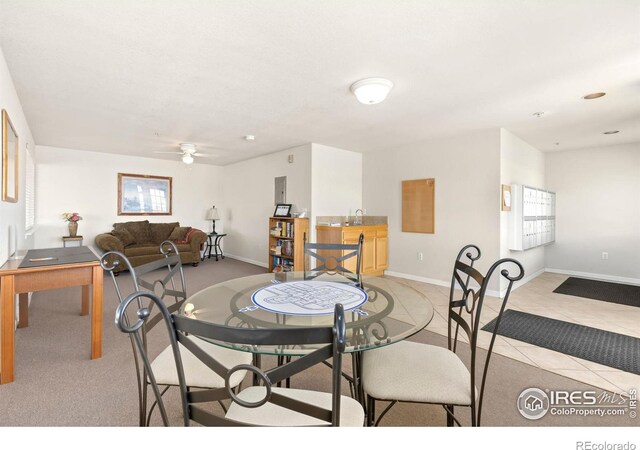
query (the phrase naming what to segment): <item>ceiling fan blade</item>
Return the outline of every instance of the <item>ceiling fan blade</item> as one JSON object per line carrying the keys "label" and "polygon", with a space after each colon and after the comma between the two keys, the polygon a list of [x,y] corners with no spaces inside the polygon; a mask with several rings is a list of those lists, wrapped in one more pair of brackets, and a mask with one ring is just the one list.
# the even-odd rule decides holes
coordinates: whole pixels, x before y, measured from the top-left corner
{"label": "ceiling fan blade", "polygon": [[192,156],[201,157],[214,157],[215,155],[204,154],[200,153],[196,153],[192,154]]}

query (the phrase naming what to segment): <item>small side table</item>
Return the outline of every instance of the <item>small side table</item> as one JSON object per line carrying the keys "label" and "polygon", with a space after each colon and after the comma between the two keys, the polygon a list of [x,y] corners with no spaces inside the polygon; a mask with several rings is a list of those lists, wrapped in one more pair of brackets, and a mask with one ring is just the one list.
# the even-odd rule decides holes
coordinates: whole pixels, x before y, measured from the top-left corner
{"label": "small side table", "polygon": [[83,236],[76,236],[72,237],[68,236],[64,236],[62,237],[63,243],[63,247],[81,247],[83,244]]}
{"label": "small side table", "polygon": [[213,256],[218,261],[220,256],[224,260],[224,255],[220,245],[222,238],[226,236],[226,233],[221,234],[215,233],[208,233],[207,245],[203,253],[201,260],[203,261],[205,259],[205,255],[209,259]]}

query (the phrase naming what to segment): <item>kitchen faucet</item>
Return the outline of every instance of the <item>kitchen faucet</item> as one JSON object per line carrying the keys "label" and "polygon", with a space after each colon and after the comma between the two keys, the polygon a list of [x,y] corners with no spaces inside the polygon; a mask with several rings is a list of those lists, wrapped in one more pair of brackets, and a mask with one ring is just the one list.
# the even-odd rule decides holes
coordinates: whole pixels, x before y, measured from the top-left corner
{"label": "kitchen faucet", "polygon": [[[354,224],[362,225],[362,218],[363,214],[364,214],[362,209],[358,209],[355,211],[355,215]],[[360,216],[358,216],[358,212],[360,212]]]}

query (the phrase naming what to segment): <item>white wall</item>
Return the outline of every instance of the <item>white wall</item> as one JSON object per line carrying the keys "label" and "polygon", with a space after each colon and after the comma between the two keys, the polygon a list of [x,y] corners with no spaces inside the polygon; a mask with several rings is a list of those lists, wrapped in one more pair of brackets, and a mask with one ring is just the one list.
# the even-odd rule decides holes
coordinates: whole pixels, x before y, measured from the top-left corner
{"label": "white wall", "polygon": [[[640,284],[640,143],[551,153],[546,154],[546,169],[547,187],[557,193],[557,218],[556,243],[546,249],[546,267],[552,270],[584,273],[599,278],[606,278]],[[602,252],[609,252],[609,260],[602,260]]]}
{"label": "white wall", "polygon": [[355,215],[356,210],[362,208],[362,183],[363,175],[362,163],[363,159],[362,154],[314,143],[312,147],[311,172],[311,192],[312,196],[311,209],[311,240],[315,240],[315,217],[320,216],[340,216]]}
{"label": "white wall", "polygon": [[[501,129],[500,135],[501,145],[501,155],[500,162],[501,184],[509,185],[514,184],[525,185],[545,189],[545,154],[522,140],[507,130]],[[501,211],[500,216],[500,257],[511,257],[522,263],[525,270],[525,279],[516,286],[524,283],[543,272],[545,267],[545,247],[539,247],[524,251],[509,251],[509,242],[508,223],[511,212]],[[502,288],[506,289],[507,284],[506,280],[501,279]]]}
{"label": "white wall", "polygon": [[[211,222],[204,219],[206,210],[220,200],[220,167],[202,164],[186,165],[179,161],[171,161],[43,146],[37,146],[38,159],[36,180],[37,186],[37,217],[36,246],[42,248],[62,246],[61,237],[68,234],[68,224],[60,217],[63,212],[78,212],[84,218],[79,223],[78,234],[84,236],[84,245],[93,245],[96,234],[112,231],[112,223],[147,219],[151,222],[166,222],[179,221],[182,226],[189,226],[207,231],[211,229]],[[117,176],[118,172],[172,177],[172,216],[117,216]]]}
{"label": "white wall", "polygon": [[[23,111],[3,54],[0,48],[0,109],[6,110],[18,136],[19,144],[19,172],[18,203],[0,201],[0,266],[7,260],[9,247],[10,235],[14,240],[12,247],[19,250],[33,248],[33,236],[25,236],[25,156],[27,145],[31,154],[35,159],[35,143]],[[0,180],[2,177],[2,170],[0,170]],[[13,230],[11,234],[9,228]]]}
{"label": "white wall", "polygon": [[[389,267],[387,273],[400,274],[425,281],[430,280],[447,286],[450,282],[454,260],[461,247],[470,243],[478,245],[483,253],[479,267],[483,272],[500,256],[500,222],[499,207],[500,185],[500,134],[498,129],[444,139],[422,142],[392,149],[364,154],[364,170],[363,195],[364,205],[369,215],[387,215],[389,219]],[[405,233],[401,231],[401,180],[435,178],[435,234]],[[417,252],[424,252],[424,261],[418,261]]]}
{"label": "white wall", "polygon": [[[293,211],[311,210],[311,143],[275,153],[225,166],[222,171],[222,180],[221,197],[225,200],[220,202],[222,222],[228,235],[225,239],[225,253],[238,259],[266,266],[268,261],[268,218],[272,216],[275,209],[274,200],[274,178],[282,176],[287,176],[287,186],[286,201],[294,205]],[[288,162],[288,155],[293,155],[294,163]]]}

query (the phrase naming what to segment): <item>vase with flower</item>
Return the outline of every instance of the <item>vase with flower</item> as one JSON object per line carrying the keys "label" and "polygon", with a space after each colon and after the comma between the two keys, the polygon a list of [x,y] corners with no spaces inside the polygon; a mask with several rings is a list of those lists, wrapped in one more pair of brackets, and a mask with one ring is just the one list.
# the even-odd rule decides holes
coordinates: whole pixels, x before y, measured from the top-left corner
{"label": "vase with flower", "polygon": [[71,213],[63,213],[62,216],[64,220],[68,222],[69,234],[70,237],[77,237],[78,222],[83,218],[76,212]]}

